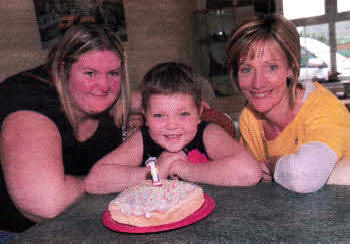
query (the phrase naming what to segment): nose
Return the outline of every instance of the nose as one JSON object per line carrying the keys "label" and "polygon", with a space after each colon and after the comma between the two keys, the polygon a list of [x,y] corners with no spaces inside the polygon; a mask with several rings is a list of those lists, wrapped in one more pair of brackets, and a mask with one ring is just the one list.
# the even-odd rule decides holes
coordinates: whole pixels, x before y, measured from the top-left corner
{"label": "nose", "polygon": [[98,80],[98,82],[97,82],[99,90],[103,92],[106,92],[110,90],[110,83],[107,77],[105,76],[101,76]]}
{"label": "nose", "polygon": [[177,129],[178,127],[178,119],[174,116],[168,116],[167,122],[166,126],[167,124],[167,129],[174,130],[172,129]]}
{"label": "nose", "polygon": [[255,78],[254,76],[253,84],[252,84],[254,89],[258,90],[264,87],[266,82],[266,78],[265,71],[262,69],[258,69],[260,68],[256,69]]}

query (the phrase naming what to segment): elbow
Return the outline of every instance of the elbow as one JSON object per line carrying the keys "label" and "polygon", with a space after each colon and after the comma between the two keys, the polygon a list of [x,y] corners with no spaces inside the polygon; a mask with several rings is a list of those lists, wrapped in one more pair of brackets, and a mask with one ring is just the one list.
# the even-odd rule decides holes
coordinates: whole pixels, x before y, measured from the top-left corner
{"label": "elbow", "polygon": [[51,206],[48,208],[44,209],[39,213],[36,215],[40,220],[51,219],[56,217],[62,213],[65,209],[60,208],[60,207]]}
{"label": "elbow", "polygon": [[97,169],[96,164],[90,171],[88,175],[84,178],[83,182],[85,191],[90,194],[102,194],[107,192],[102,191],[101,185],[104,183],[100,182],[100,177],[96,177],[96,172],[98,172],[98,167]]}
{"label": "elbow", "polygon": [[299,193],[303,193],[303,194],[315,192],[322,188],[325,184],[327,182],[323,181],[318,181],[315,179],[315,175],[312,175],[307,174],[303,175],[290,175],[289,177],[289,181],[287,178],[286,182],[281,182],[275,181],[289,190]]}
{"label": "elbow", "polygon": [[234,172],[235,178],[234,176],[235,179],[232,185],[239,186],[253,186],[260,182],[261,178],[262,180],[263,174],[262,169],[259,163],[250,155],[246,153],[243,153],[237,157],[233,162],[232,167],[232,171]]}
{"label": "elbow", "polygon": [[43,220],[48,219],[54,218],[61,214],[68,206],[61,205],[59,199],[58,201],[54,199],[47,199],[45,200],[44,200],[39,203],[30,205],[31,204],[26,204],[26,206],[21,206],[21,204],[18,205],[18,209],[24,216],[32,221],[37,222],[39,222]]}
{"label": "elbow", "polygon": [[105,194],[110,193],[110,192],[106,190],[103,182],[101,182],[98,178],[91,176],[94,174],[89,174],[84,180],[84,187],[86,192],[90,194]]}
{"label": "elbow", "polygon": [[54,218],[63,213],[66,209],[83,195],[79,192],[73,193],[75,192],[67,193],[69,192],[64,192],[60,190],[50,192],[49,194],[40,194],[35,196],[31,196],[26,198],[15,198],[14,202],[19,211],[26,217],[35,222],[38,222],[45,219],[49,219]]}
{"label": "elbow", "polygon": [[291,183],[291,186],[289,190],[299,193],[304,193],[304,194],[308,193],[312,193],[317,191],[322,188],[324,184],[320,185],[316,185],[305,183],[302,181],[296,181],[295,183],[294,181],[292,185]]}
{"label": "elbow", "polygon": [[92,180],[92,177],[89,177],[89,175],[84,179],[84,183],[85,191],[90,194],[99,194],[99,190],[98,189],[94,183],[96,181]]}
{"label": "elbow", "polygon": [[255,164],[250,167],[247,167],[243,169],[241,169],[241,171],[238,184],[240,186],[253,186],[260,182],[263,176],[262,171],[259,165],[257,164]]}
{"label": "elbow", "polygon": [[245,186],[253,186],[257,184],[262,178],[262,172],[260,168],[258,167],[255,169],[249,170],[246,174],[245,181]]}
{"label": "elbow", "polygon": [[85,184],[85,189],[87,193],[91,194],[95,194],[97,195],[110,193],[111,192],[107,192],[103,189],[94,184],[90,184],[87,182],[86,186]]}

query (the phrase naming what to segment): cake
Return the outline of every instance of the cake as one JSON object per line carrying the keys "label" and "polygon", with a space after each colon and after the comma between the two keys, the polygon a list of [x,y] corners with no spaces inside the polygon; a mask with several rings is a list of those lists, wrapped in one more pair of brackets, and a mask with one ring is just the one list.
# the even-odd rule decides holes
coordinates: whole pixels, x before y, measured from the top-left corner
{"label": "cake", "polygon": [[146,180],[136,186],[131,187],[123,191],[113,200],[109,204],[108,208],[112,219],[119,223],[141,227],[146,227],[162,225],[176,222],[185,218],[193,213],[203,205],[204,199],[202,188],[194,184],[177,180],[161,180],[162,186],[154,186],[151,180]]}

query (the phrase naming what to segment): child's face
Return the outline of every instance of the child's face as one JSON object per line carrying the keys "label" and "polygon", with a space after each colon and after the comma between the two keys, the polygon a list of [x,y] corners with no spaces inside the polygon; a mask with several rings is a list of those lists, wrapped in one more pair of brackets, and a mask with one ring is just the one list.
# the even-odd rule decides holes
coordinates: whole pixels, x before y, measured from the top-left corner
{"label": "child's face", "polygon": [[179,93],[169,95],[161,94],[151,95],[149,101],[147,111],[144,112],[150,136],[153,140],[168,152],[179,152],[194,138],[197,132],[197,126],[200,122],[200,115],[201,111],[198,110],[191,95]]}

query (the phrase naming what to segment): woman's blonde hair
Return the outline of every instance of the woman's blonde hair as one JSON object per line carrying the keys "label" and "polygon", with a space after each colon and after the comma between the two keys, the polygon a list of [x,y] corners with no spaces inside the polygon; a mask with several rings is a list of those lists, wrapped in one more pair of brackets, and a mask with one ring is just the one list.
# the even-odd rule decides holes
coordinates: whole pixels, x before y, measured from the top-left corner
{"label": "woman's blonde hair", "polygon": [[262,17],[251,17],[245,20],[235,28],[230,36],[226,46],[227,63],[227,67],[232,84],[240,91],[237,79],[240,60],[247,57],[254,44],[261,42],[272,42],[272,44],[280,47],[287,60],[287,63],[292,72],[290,77],[288,77],[286,81],[288,86],[289,98],[289,105],[292,109],[295,105],[296,87],[299,86],[298,80],[300,69],[300,61],[301,57],[300,50],[299,34],[294,24],[280,15],[273,14]]}
{"label": "woman's blonde hair", "polygon": [[122,42],[115,33],[105,26],[88,23],[83,24],[75,25],[69,28],[51,51],[48,58],[48,67],[50,71],[50,75],[51,81],[57,90],[62,108],[71,124],[74,129],[77,130],[77,119],[72,108],[72,105],[67,90],[72,64],[78,61],[81,56],[91,51],[111,51],[121,60],[121,89],[119,98],[110,109],[109,112],[114,119],[117,127],[122,128],[126,125],[129,107],[130,91],[127,71],[125,54]]}

